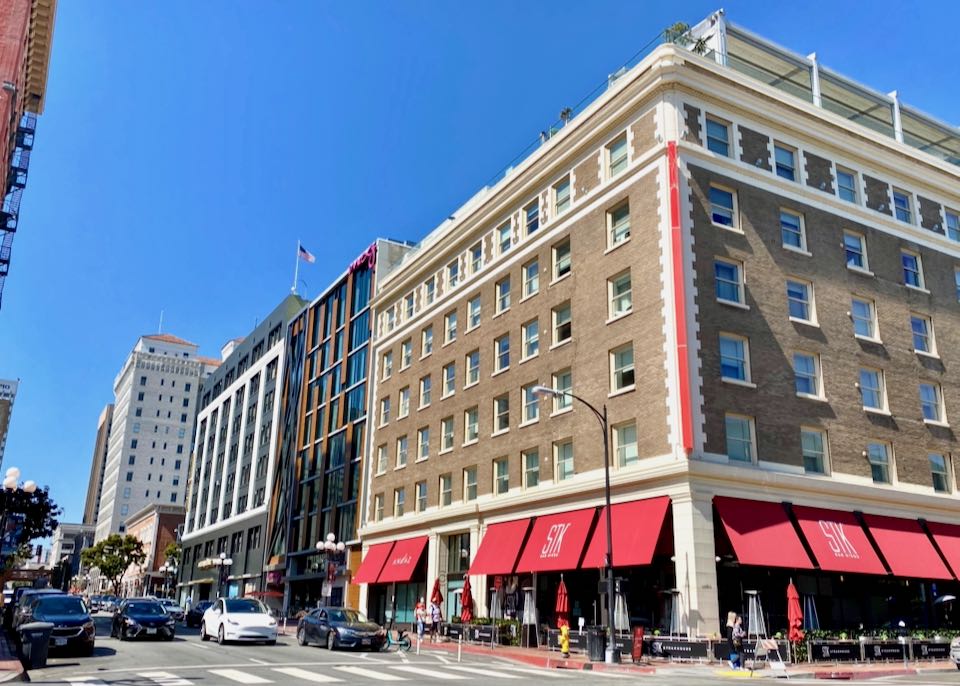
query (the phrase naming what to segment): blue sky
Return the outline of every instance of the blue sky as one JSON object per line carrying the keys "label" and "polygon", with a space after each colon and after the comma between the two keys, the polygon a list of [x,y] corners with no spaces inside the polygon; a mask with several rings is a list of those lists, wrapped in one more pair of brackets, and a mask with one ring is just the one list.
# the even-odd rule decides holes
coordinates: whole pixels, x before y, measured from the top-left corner
{"label": "blue sky", "polygon": [[[0,378],[21,378],[4,463],[47,485],[72,522],[81,518],[98,413],[112,398],[112,381],[139,334],[155,332],[163,309],[165,330],[200,344],[203,353],[214,357],[227,339],[246,333],[289,292],[297,238],[319,258],[301,270],[304,296],[313,297],[377,236],[418,240],[467,199],[555,119],[664,28],[675,21],[696,22],[718,7],[714,2],[657,3],[556,0],[549,2],[280,2],[222,1],[59,3],[49,85],[0,318]],[[918,3],[906,12],[902,3],[786,3],[725,2],[728,19],[803,54],[816,51],[822,63],[885,92],[897,89],[904,101],[956,124],[960,70],[948,32],[960,23],[960,5],[947,2]]]}

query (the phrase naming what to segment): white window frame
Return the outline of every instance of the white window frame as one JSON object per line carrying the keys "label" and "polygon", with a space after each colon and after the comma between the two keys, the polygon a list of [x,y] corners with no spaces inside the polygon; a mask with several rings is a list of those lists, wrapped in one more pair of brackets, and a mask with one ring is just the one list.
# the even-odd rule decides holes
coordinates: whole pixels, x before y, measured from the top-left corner
{"label": "white window frame", "polygon": [[[540,483],[540,460],[538,447],[521,451],[521,457],[523,472],[523,489],[536,488]],[[530,484],[530,477],[531,473],[536,473],[536,483]],[[531,468],[531,457],[533,457],[536,465],[536,470]]]}
{"label": "white window frame", "polygon": [[424,283],[425,293],[425,302],[428,306],[434,302],[436,295],[436,277],[432,276]]}
{"label": "white window frame", "polygon": [[[715,154],[728,158],[732,158],[731,151],[731,123],[710,114],[705,114],[704,139],[706,149]],[[710,129],[711,123],[724,130],[724,137],[722,140],[710,134]],[[711,141],[719,141],[726,150],[722,151],[715,150],[711,145]]]}
{"label": "white window frame", "polygon": [[401,371],[409,368],[412,362],[412,339],[409,338],[401,342]]}
{"label": "white window frame", "polygon": [[418,409],[423,409],[430,406],[432,399],[432,378],[430,373],[419,379]]}
{"label": "white window frame", "polygon": [[413,291],[405,296],[404,303],[404,307],[405,319],[408,320],[412,319],[415,313],[415,296]]}
{"label": "white window frame", "polygon": [[523,277],[522,284],[522,298],[526,299],[535,295],[539,292],[539,262],[537,258],[523,265],[522,270]]}
{"label": "white window frame", "polygon": [[[477,500],[478,496],[477,470],[476,466],[463,468],[462,476],[463,502],[471,502]],[[471,495],[472,488],[472,497]]]}
{"label": "white window frame", "polygon": [[479,294],[470,299],[467,304],[467,326],[466,331],[471,331],[479,327],[482,319],[482,302],[481,297]]}
{"label": "white window frame", "polygon": [[[714,275],[715,285],[714,292],[717,302],[727,305],[743,308],[747,308],[745,300],[745,285],[744,262],[720,257],[714,257]],[[721,281],[717,275],[716,268],[717,262],[734,267],[737,270],[738,282],[730,282],[726,280]],[[739,300],[731,300],[721,297],[718,293],[717,283],[734,283],[737,289]]]}
{"label": "white window frame", "polygon": [[[932,487],[936,493],[952,493],[954,489],[953,484],[951,464],[951,460],[949,455],[942,453],[928,453],[928,463],[930,467]],[[934,464],[934,457],[939,458],[942,462],[942,471],[936,468],[939,466]],[[937,476],[942,476],[944,488],[937,488]]]}
{"label": "white window frame", "polygon": [[404,515],[405,511],[405,487],[399,487],[394,489],[394,499],[393,514],[394,518],[398,518]]}
{"label": "white window frame", "polygon": [[390,397],[382,398],[380,402],[379,423],[380,427],[386,426],[390,420]]}
{"label": "white window frame", "polygon": [[[818,326],[816,308],[814,284],[810,281],[791,276],[788,276],[785,282],[785,286],[788,308],[788,314],[789,320],[795,322],[813,326]],[[791,297],[789,292],[791,283],[802,285],[806,288],[807,295],[806,300],[807,318],[805,318],[790,314],[790,304],[793,300],[800,301]]]}
{"label": "white window frame", "polygon": [[[638,430],[636,421],[629,421],[612,426],[612,435],[615,460],[615,465],[619,468],[627,467],[638,464],[640,460],[638,446]],[[623,432],[632,428],[633,432],[633,457],[628,456],[628,448],[631,444],[628,442],[624,442]]]}
{"label": "white window frame", "polygon": [[509,220],[498,226],[496,230],[496,238],[498,254],[502,256],[509,252],[512,248],[512,222]]}
{"label": "white window frame", "polygon": [[[632,340],[628,343],[617,347],[609,351],[609,366],[610,372],[609,385],[611,394],[625,392],[635,389],[636,379],[635,354]],[[619,368],[617,366],[617,356],[629,349],[631,360],[629,364]],[[631,383],[617,384],[617,376],[624,377],[628,371],[630,374]]]}
{"label": "white window frame", "polygon": [[[733,413],[726,413],[724,418],[725,422],[724,434],[725,438],[725,448],[727,457],[730,462],[744,464],[756,464],[758,461],[758,455],[756,437],[755,417]],[[747,423],[749,443],[747,444],[749,449],[749,460],[745,460],[731,456],[730,445],[729,424],[731,420]],[[736,440],[742,444],[744,441],[739,436]]]}
{"label": "white window frame", "polygon": [[384,512],[384,495],[381,493],[379,493],[374,496],[374,521],[379,522],[383,520]]}
{"label": "white window frame", "polygon": [[[552,388],[561,391],[566,391],[553,397],[553,406],[552,413],[553,415],[572,410],[572,397],[567,394],[572,393],[573,386],[572,375],[572,368],[568,367],[556,371],[552,376]],[[569,376],[570,380],[569,386],[567,386],[560,380],[565,376]]]}
{"label": "white window frame", "polygon": [[509,310],[511,306],[511,280],[509,275],[495,282],[495,315],[498,315]]}
{"label": "white window frame", "polygon": [[[554,282],[566,277],[572,272],[572,249],[569,237],[553,246],[552,251],[552,270]],[[566,271],[562,274],[560,273],[562,260],[566,265]],[[560,257],[561,251],[565,251],[565,257]]]}
{"label": "white window frame", "polygon": [[441,398],[447,398],[453,396],[456,391],[456,364],[454,360],[442,367],[442,393]]}
{"label": "white window frame", "polygon": [[464,446],[478,442],[479,438],[479,409],[477,405],[464,410]]}
{"label": "white window frame", "polygon": [[483,269],[483,247],[482,242],[472,245],[469,251],[471,274],[476,274]]}
{"label": "white window frame", "polygon": [[453,416],[441,418],[441,441],[439,454],[441,454],[452,451],[454,447],[454,439],[455,435],[454,418]]}
{"label": "white window frame", "polygon": [[[502,372],[510,368],[510,346],[509,333],[500,336],[494,339],[494,374]],[[506,346],[505,350],[501,350],[501,342],[506,341]]]}
{"label": "white window frame", "polygon": [[[629,200],[624,200],[606,212],[607,231],[607,238],[608,250],[619,246],[630,240],[631,232],[631,221]],[[626,210],[625,214],[617,221],[617,216],[622,210]]]}
{"label": "white window frame", "polygon": [[[810,254],[807,247],[807,241],[805,227],[805,218],[803,214],[794,210],[784,208],[780,208],[779,221],[782,248],[788,250],[809,256]],[[800,246],[795,246],[785,241],[784,236],[785,231],[792,234],[794,228],[786,229],[784,223],[785,216],[795,219],[797,223],[797,232],[799,235]]]}
{"label": "white window frame", "polygon": [[[866,236],[862,233],[850,230],[843,230],[843,242],[844,258],[847,269],[865,274],[872,275],[869,266],[869,260],[867,250],[867,245]],[[847,244],[847,238],[854,239],[859,245],[859,253],[849,248]],[[850,253],[859,255],[863,264],[861,265],[852,264],[849,258]]]}
{"label": "white window frame", "polygon": [[538,422],[540,417],[540,400],[533,391],[537,384],[536,383],[526,385],[521,388],[522,410],[521,416],[522,420],[520,426],[524,426]]}
{"label": "white window frame", "polygon": [[[466,354],[464,358],[465,362],[465,379],[464,388],[468,388],[479,383],[480,375],[480,351],[477,349]],[[476,356],[476,366],[471,365],[471,362],[474,355]]]}
{"label": "white window frame", "polygon": [[[707,198],[709,215],[712,225],[725,230],[731,230],[742,234],[739,220],[738,199],[738,195],[736,191],[728,187],[711,183],[708,189],[708,194]],[[731,208],[714,203],[711,194],[712,189],[731,195]],[[728,211],[730,214],[730,223],[728,224],[714,220],[716,215],[725,216]],[[715,207],[720,207],[723,211],[719,213],[715,212]]]}
{"label": "white window frame", "polygon": [[[811,474],[826,475],[830,473],[829,458],[828,432],[818,427],[808,426],[801,425],[801,458],[803,462],[803,466],[805,474]],[[807,461],[808,455],[804,445],[804,434],[815,434],[819,436],[822,452],[815,457],[820,460],[820,470],[807,469]]]}
{"label": "white window frame", "polygon": [[[567,439],[560,440],[553,442],[553,461],[554,483],[568,480],[572,478],[576,475],[575,456],[572,437]],[[561,473],[561,451],[568,445],[570,452],[569,457],[563,457],[563,463],[570,462],[570,467],[569,474],[565,470]]]}
{"label": "white window frame", "polygon": [[386,473],[389,462],[389,453],[387,444],[383,444],[377,447],[377,460],[376,475],[381,475]]}
{"label": "white window frame", "polygon": [[[825,400],[822,376],[820,357],[818,354],[800,350],[793,353],[791,362],[794,373],[794,382],[795,392],[798,397],[820,400]],[[797,360],[797,356],[801,356],[812,359],[813,365],[813,373],[812,377],[815,388],[815,393],[808,393],[797,390],[796,385],[798,375],[799,376],[796,365]],[[802,375],[806,378],[811,378],[804,375]]]}
{"label": "white window frame", "polygon": [[[879,325],[875,300],[855,295],[851,295],[851,308],[850,315],[853,326],[855,338],[876,342],[880,342]],[[857,322],[863,322],[868,321],[866,318],[857,316],[855,304],[857,302],[865,304],[868,306],[870,316],[869,320],[873,336],[859,333],[856,331]]]}
{"label": "white window frame", "polygon": [[396,439],[395,469],[399,469],[404,467],[407,465],[409,458],[409,441],[407,435],[402,435]]}
{"label": "white window frame", "polygon": [[554,214],[554,218],[558,217],[568,211],[572,206],[572,184],[570,175],[568,174],[561,179],[552,186],[552,190]]}
{"label": "white window frame", "polygon": [[428,325],[421,330],[421,359],[422,359],[432,354],[433,350],[433,329],[432,325]]}
{"label": "white window frame", "polygon": [[[773,142],[774,152],[773,158],[774,166],[774,172],[777,177],[793,182],[800,182],[800,176],[798,162],[798,149],[795,147],[776,140]],[[777,151],[783,151],[790,154],[791,164],[790,166],[783,164],[777,159]],[[781,166],[785,169],[789,169],[790,175],[781,174]]]}
{"label": "white window frame", "polygon": [[539,326],[538,319],[534,319],[524,323],[521,327],[522,341],[522,356],[520,361],[523,362],[539,355]]}
{"label": "white window frame", "polygon": [[[569,300],[555,307],[551,311],[552,333],[552,340],[551,347],[554,348],[572,341],[572,305]],[[561,330],[564,326],[567,334],[565,338],[560,339]],[[568,313],[565,321],[561,321],[560,317],[564,312]]]}
{"label": "white window frame", "polygon": [[444,315],[444,345],[454,342],[457,338],[458,314],[456,310],[454,310]]}
{"label": "white window frame", "polygon": [[[906,287],[926,292],[925,280],[921,255],[916,251],[905,249],[901,249],[901,264],[903,283]],[[904,262],[904,258],[909,256],[915,258],[916,270],[908,269]],[[908,271],[916,274],[918,285],[908,283],[907,276]]]}
{"label": "white window frame", "polygon": [[492,494],[495,496],[508,494],[510,489],[509,482],[509,459],[506,455],[493,460],[492,467],[492,475],[493,481],[492,486]]}
{"label": "white window frame", "polygon": [[509,393],[505,393],[493,398],[493,420],[492,435],[496,436],[510,431],[510,402]]}
{"label": "white window frame", "polygon": [[[627,132],[623,131],[606,145],[604,151],[606,173],[607,179],[611,179],[617,176],[627,169],[629,165],[629,148]],[[615,151],[619,148],[621,141],[623,152],[622,156],[618,155],[614,157]],[[618,165],[623,165],[618,170]]]}
{"label": "white window frame", "polygon": [[[935,335],[935,331],[932,318],[926,315],[916,312],[911,312],[909,316],[910,320],[910,330],[913,343],[913,349],[916,354],[937,358],[938,354]],[[915,330],[914,323],[915,321],[922,322],[924,329],[923,333],[919,333]],[[926,349],[918,348],[916,344],[918,337],[926,340]]]}
{"label": "white window frame", "polygon": [[[720,362],[721,380],[728,383],[752,387],[756,386],[752,383],[749,344],[749,340],[747,337],[729,332],[721,331],[718,335],[718,346],[717,348]],[[742,359],[736,358],[739,366],[742,366],[744,374],[744,379],[726,376],[723,372],[725,357],[723,351],[723,341],[727,341],[739,345],[742,353]]]}
{"label": "white window frame", "polygon": [[525,205],[522,211],[522,219],[524,227],[524,235],[529,236],[537,232],[542,224],[541,208],[539,198]]}
{"label": "white window frame", "polygon": [[[891,192],[893,215],[896,220],[911,225],[915,225],[915,211],[913,194],[908,191],[895,187],[891,187]],[[906,201],[906,208],[898,203],[898,197]],[[902,218],[901,213],[905,214],[906,218]]]}
{"label": "white window frame", "polygon": [[[892,443],[882,441],[876,441],[867,444],[867,449],[864,451],[868,462],[871,468],[871,478],[874,484],[887,484],[892,485],[894,481],[895,468]],[[875,466],[884,470],[885,476],[884,480],[878,481],[874,475],[873,470]],[[883,449],[883,461],[875,460],[875,456],[872,449],[876,446]]]}
{"label": "white window frame", "polygon": [[452,474],[448,473],[440,475],[438,479],[438,507],[444,507],[452,505]]}
{"label": "white window frame", "polygon": [[423,513],[427,508],[427,485],[426,481],[418,481],[415,485],[415,513]]}
{"label": "white window frame", "polygon": [[430,451],[430,429],[429,425],[424,427],[420,427],[417,431],[417,455],[416,462],[420,462],[429,459]]}
{"label": "white window frame", "polygon": [[393,370],[393,351],[386,351],[382,357],[382,371],[381,380],[386,381],[392,376]]}
{"label": "white window frame", "polygon": [[[836,180],[837,186],[837,197],[842,200],[856,204],[860,204],[859,179],[858,172],[838,164],[836,168],[837,174]],[[847,189],[840,184],[840,174],[845,174],[851,176],[852,188],[848,189],[853,192],[853,198],[845,198],[841,193],[841,188]]]}
{"label": "white window frame", "polygon": [[398,391],[398,405],[397,418],[400,419],[408,416],[409,414],[410,386],[405,386]]}
{"label": "white window frame", "polygon": [[[948,425],[946,418],[942,388],[940,384],[934,382],[922,381],[918,385],[918,391],[920,399],[921,411],[921,415],[925,424],[944,426]],[[929,405],[936,410],[936,416],[932,418],[926,417],[926,409]],[[924,398],[924,389],[930,389],[934,396],[932,401]]]}
{"label": "white window frame", "polygon": [[960,213],[946,208],[944,208],[945,223],[944,224],[944,232],[947,238],[955,242],[960,242]]}
{"label": "white window frame", "polygon": [[[864,411],[869,412],[885,414],[889,413],[888,408],[886,388],[884,373],[882,369],[871,367],[860,367],[858,373],[858,379],[857,386],[860,393],[862,406]],[[877,395],[879,402],[879,407],[866,404],[866,397],[864,391],[864,374],[876,374],[877,386],[869,388],[870,392]]]}
{"label": "white window frame", "polygon": [[459,261],[459,257],[448,264],[445,271],[448,291],[454,289],[461,283],[462,279]]}
{"label": "white window frame", "polygon": [[[607,280],[608,300],[608,320],[612,321],[623,317],[629,314],[633,311],[632,302],[632,279],[631,270],[628,269],[615,275]],[[618,284],[619,286],[625,279],[626,283],[626,290],[617,293]],[[626,307],[618,310],[618,305],[622,303],[625,299]]]}

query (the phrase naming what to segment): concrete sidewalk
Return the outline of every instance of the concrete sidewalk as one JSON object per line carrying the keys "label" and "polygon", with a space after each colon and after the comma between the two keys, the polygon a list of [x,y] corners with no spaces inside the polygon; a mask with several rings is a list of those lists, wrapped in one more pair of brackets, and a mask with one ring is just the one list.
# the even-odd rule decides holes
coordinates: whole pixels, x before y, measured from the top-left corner
{"label": "concrete sidewalk", "polygon": [[25,670],[21,662],[18,657],[16,646],[10,637],[4,631],[0,630],[0,682],[15,681],[22,681],[27,680]]}
{"label": "concrete sidewalk", "polygon": [[[775,678],[779,675],[768,667],[752,672],[748,670],[731,671],[723,662],[673,662],[664,660],[645,658],[639,663],[628,662],[612,665],[603,663],[589,662],[584,654],[573,654],[568,658],[563,658],[558,651],[498,645],[494,646],[469,643],[445,642],[432,643],[426,641],[421,644],[421,652],[441,652],[455,655],[459,652],[472,658],[487,657],[513,661],[519,664],[541,668],[592,671],[612,671],[630,674],[654,674],[665,675],[700,672],[705,676],[710,675],[733,678]],[[956,665],[949,661],[925,661],[906,663],[875,663],[835,664],[829,663],[788,665],[787,672],[790,677],[801,677],[823,679],[867,679],[957,671]],[[414,635],[412,650],[416,651],[416,639]]]}

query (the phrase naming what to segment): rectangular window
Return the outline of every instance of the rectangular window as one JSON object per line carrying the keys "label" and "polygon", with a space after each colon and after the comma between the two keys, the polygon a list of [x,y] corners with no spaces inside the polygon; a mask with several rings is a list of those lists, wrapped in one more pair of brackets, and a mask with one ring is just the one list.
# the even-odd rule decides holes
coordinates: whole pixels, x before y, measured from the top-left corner
{"label": "rectangular window", "polygon": [[400,517],[404,514],[405,494],[404,488],[399,488],[394,490],[394,508],[393,517]]}
{"label": "rectangular window", "polygon": [[853,297],[851,303],[851,317],[853,321],[855,335],[874,340],[879,339],[875,306],[873,301],[857,297]]}
{"label": "rectangular window", "polygon": [[509,395],[505,394],[494,399],[493,404],[494,409],[493,428],[493,434],[509,431]]}
{"label": "rectangular window", "polygon": [[463,470],[463,500],[466,502],[477,500],[477,474],[476,467],[470,467]]}
{"label": "rectangular window", "polygon": [[418,430],[418,454],[417,461],[428,459],[430,451],[430,431],[429,427],[423,427]]}
{"label": "rectangular window", "polygon": [[558,279],[570,273],[572,264],[571,261],[571,252],[569,239],[559,244],[553,248],[554,276],[554,280]]}
{"label": "rectangular window", "polygon": [[456,375],[456,367],[455,362],[451,362],[443,367],[442,371],[443,377],[443,397],[449,397],[455,393]]}
{"label": "rectangular window", "polygon": [[555,413],[572,408],[572,398],[569,394],[573,392],[572,385],[572,372],[569,368],[556,372],[553,376],[553,388],[560,392],[553,398],[553,412]]}
{"label": "rectangular window", "polygon": [[736,461],[753,463],[756,459],[754,440],[754,420],[750,417],[731,414],[726,414],[725,419],[726,447],[728,459]]}
{"label": "rectangular window", "polygon": [[439,477],[439,506],[449,506],[452,502],[452,475],[448,474],[444,474]]}
{"label": "rectangular window", "polygon": [[441,442],[440,451],[445,452],[453,449],[454,445],[454,417],[448,417],[441,420]]}
{"label": "rectangular window", "polygon": [[409,412],[409,407],[410,391],[409,387],[400,388],[399,395],[398,410],[397,417],[400,418],[408,416]]}
{"label": "rectangular window", "polygon": [[952,491],[951,485],[950,472],[948,468],[947,458],[943,454],[929,453],[928,458],[930,466],[933,487],[935,492],[948,493]]}
{"label": "rectangular window", "polygon": [[436,294],[436,277],[430,277],[425,284],[425,300],[427,305],[431,304],[434,302]]}
{"label": "rectangular window", "polygon": [[539,457],[539,453],[537,449],[531,449],[521,453],[523,462],[524,476],[524,488],[533,488],[539,485],[540,472]]}
{"label": "rectangular window", "polygon": [[412,358],[412,341],[409,339],[405,339],[401,344],[401,369],[405,369],[410,366]]}
{"label": "rectangular window", "polygon": [[384,513],[384,498],[383,494],[376,494],[374,497],[374,521],[378,522],[382,521]]}
{"label": "rectangular window", "polygon": [[386,445],[378,446],[377,455],[377,463],[376,474],[383,474],[387,471],[389,457],[388,450]]}
{"label": "rectangular window", "polygon": [[913,224],[912,198],[908,192],[894,188],[892,192],[894,209],[896,219],[903,222]]}
{"label": "rectangular window", "polygon": [[901,260],[903,271],[904,284],[908,286],[920,289],[924,289],[924,282],[922,268],[921,258],[919,254],[902,249],[901,254]]}
{"label": "rectangular window", "polygon": [[554,215],[559,216],[570,208],[571,200],[571,185],[569,175],[553,186],[554,198]]}
{"label": "rectangular window", "polygon": [[945,210],[946,226],[946,232],[949,239],[960,243],[960,215],[949,210]]}
{"label": "rectangular window", "polygon": [[510,348],[509,333],[496,339],[494,343],[495,347],[495,372],[499,372],[509,368],[510,362]]}
{"label": "rectangular window", "polygon": [[809,474],[825,474],[827,461],[826,444],[825,432],[817,429],[801,427],[801,445],[804,468],[805,472]]}
{"label": "rectangular window", "polygon": [[396,464],[397,468],[403,467],[407,464],[408,458],[408,440],[407,436],[402,436],[397,439]]}
{"label": "rectangular window", "polygon": [[609,247],[614,247],[626,241],[630,236],[630,210],[628,202],[624,202],[607,213],[608,237]]}
{"label": "rectangular window", "polygon": [[736,200],[733,192],[724,188],[711,185],[709,191],[709,195],[712,223],[725,227],[736,229],[738,224],[736,217]]}
{"label": "rectangular window", "polygon": [[471,247],[469,252],[470,260],[470,270],[472,274],[478,273],[481,269],[483,265],[483,256],[482,243],[478,243]]}
{"label": "rectangular window", "polygon": [[415,491],[416,495],[415,510],[418,513],[424,512],[427,507],[427,485],[425,481],[420,481],[415,484]]}
{"label": "rectangular window", "polygon": [[867,458],[870,465],[872,478],[874,483],[887,484],[891,483],[890,454],[890,446],[886,443],[870,443],[867,447]]}
{"label": "rectangular window", "polygon": [[627,134],[623,133],[606,146],[608,169],[608,177],[613,178],[626,169],[628,165],[628,157]]}
{"label": "rectangular window", "polygon": [[791,279],[786,280],[786,289],[788,304],[789,315],[791,319],[807,323],[815,324],[815,313],[813,303],[813,287],[811,283]]}
{"label": "rectangular window", "polygon": [[501,225],[497,230],[497,239],[498,251],[500,255],[506,254],[510,250],[512,243],[512,228],[509,221]]}
{"label": "rectangular window", "polygon": [[539,399],[533,391],[537,384],[531,384],[526,386],[522,387],[523,415],[523,423],[526,424],[538,421],[539,417]]}
{"label": "rectangular window", "polygon": [[481,298],[478,294],[477,296],[468,301],[467,309],[468,313],[468,331],[473,329],[480,325],[481,317]]}
{"label": "rectangular window", "polygon": [[573,444],[572,440],[565,440],[554,444],[555,480],[560,481],[566,480],[573,477],[575,473],[574,462]]}
{"label": "rectangular window", "polygon": [[631,465],[639,462],[637,438],[637,428],[636,423],[632,422],[618,426],[613,429],[614,448],[616,456],[617,465],[623,467]]}
{"label": "rectangular window", "polygon": [[744,305],[744,291],[743,268],[742,263],[717,258],[714,263],[716,299],[722,302]]}
{"label": "rectangular window", "polygon": [[433,329],[431,325],[422,330],[421,335],[421,358],[431,354],[433,349]]}
{"label": "rectangular window", "polygon": [[393,371],[393,356],[392,352],[387,352],[383,354],[382,363],[382,379],[385,380],[389,379]]}
{"label": "rectangular window", "polygon": [[780,224],[782,244],[783,248],[806,252],[806,243],[803,216],[798,213],[786,210],[780,210]]}
{"label": "rectangular window", "polygon": [[459,285],[460,281],[460,275],[459,260],[455,260],[447,265],[446,272],[447,270],[447,281],[448,289],[452,289]]}
{"label": "rectangular window", "polygon": [[928,383],[919,383],[919,389],[920,401],[923,418],[926,422],[944,423],[944,417],[941,388],[938,384]]}
{"label": "rectangular window", "polygon": [[468,408],[464,413],[464,444],[472,443],[478,440],[479,431],[478,430],[478,407]]}
{"label": "rectangular window", "polygon": [[812,397],[821,398],[820,366],[818,356],[813,354],[797,352],[793,354],[793,363],[795,379],[795,390],[798,395]]}
{"label": "rectangular window", "polygon": [[523,359],[528,359],[538,354],[539,350],[539,331],[538,320],[535,319],[521,326],[523,349]]}
{"label": "rectangular window", "polygon": [[719,344],[721,375],[722,380],[750,383],[750,374],[747,339],[733,334],[721,333],[719,337]]}
{"label": "rectangular window", "polygon": [[457,311],[453,311],[445,315],[444,320],[444,339],[445,344],[455,341],[457,337]]}
{"label": "rectangular window", "polygon": [[844,245],[846,264],[848,268],[857,269],[867,271],[868,267],[865,238],[862,234],[856,233],[849,231],[844,231]]}
{"label": "rectangular window", "polygon": [[465,388],[477,383],[478,383],[480,371],[480,354],[478,349],[469,353],[465,357],[465,365],[466,369]]}
{"label": "rectangular window", "polygon": [[614,350],[610,354],[611,378],[611,391],[614,392],[627,389],[633,387],[635,382],[634,375],[634,359],[632,342],[626,345]]}
{"label": "rectangular window", "polygon": [[774,142],[775,171],[778,176],[792,181],[796,181],[796,151],[780,143]]}
{"label": "rectangular window", "polygon": [[930,355],[935,355],[936,353],[934,342],[932,322],[930,318],[919,314],[910,314],[911,331],[913,340],[914,352],[923,353]]}
{"label": "rectangular window", "polygon": [[383,426],[389,422],[390,418],[390,398],[385,398],[381,400],[380,407],[380,425]]}
{"label": "rectangular window", "polygon": [[508,458],[505,457],[494,460],[493,466],[494,495],[500,495],[508,493],[509,489],[509,467]]}
{"label": "rectangular window", "polygon": [[631,273],[628,271],[607,281],[608,285],[609,309],[608,316],[612,319],[622,316],[632,311],[632,294]]}
{"label": "rectangular window", "polygon": [[553,309],[552,313],[553,325],[553,345],[555,346],[572,339],[572,319],[571,304],[567,302]]}
{"label": "rectangular window", "polygon": [[709,150],[717,154],[725,157],[729,157],[729,124],[712,118],[708,116],[706,119],[706,136],[707,146]]}
{"label": "rectangular window", "polygon": [[529,297],[535,294],[539,291],[539,267],[538,260],[535,260],[523,266],[523,287],[522,289],[524,298]]}
{"label": "rectangular window", "polygon": [[496,313],[498,314],[510,308],[511,302],[511,288],[510,277],[508,276],[496,283]]}
{"label": "rectangular window", "polygon": [[[528,236],[534,234],[538,229],[540,224],[539,207],[539,201],[536,200],[524,208],[524,214],[526,235]],[[567,192],[569,200],[569,182],[568,184]]]}
{"label": "rectangular window", "polygon": [[881,370],[866,368],[861,368],[859,374],[859,386],[862,400],[863,408],[881,411],[886,411],[886,403],[883,373]]}
{"label": "rectangular window", "polygon": [[419,408],[424,408],[430,405],[432,393],[432,380],[430,375],[420,378],[420,385]]}
{"label": "rectangular window", "polygon": [[857,180],[856,172],[837,167],[837,175],[838,197],[843,200],[854,203],[858,203]]}
{"label": "rectangular window", "polygon": [[410,292],[405,298],[405,318],[408,320],[413,318],[415,311],[415,301],[414,294]]}

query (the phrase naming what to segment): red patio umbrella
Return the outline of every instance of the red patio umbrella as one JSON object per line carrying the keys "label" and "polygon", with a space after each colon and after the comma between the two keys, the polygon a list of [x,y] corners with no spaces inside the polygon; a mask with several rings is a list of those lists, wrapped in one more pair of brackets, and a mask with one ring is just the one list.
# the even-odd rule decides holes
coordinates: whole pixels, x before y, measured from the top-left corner
{"label": "red patio umbrella", "polygon": [[800,604],[800,598],[797,590],[795,586],[791,581],[788,586],[787,591],[788,638],[790,642],[795,643],[800,642],[804,637],[804,632],[802,631],[803,621],[803,613]]}
{"label": "red patio umbrella", "polygon": [[430,598],[431,602],[439,606],[443,603],[443,597],[440,590],[440,583],[438,577],[435,581],[432,592]]}
{"label": "red patio umbrella", "polygon": [[464,583],[461,596],[461,622],[468,623],[473,620],[473,601],[469,577],[466,577]]}
{"label": "red patio umbrella", "polygon": [[564,624],[570,624],[567,616],[569,612],[569,595],[564,581],[561,575],[561,579],[557,588],[557,592],[555,606],[555,615],[558,628]]}

